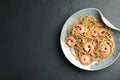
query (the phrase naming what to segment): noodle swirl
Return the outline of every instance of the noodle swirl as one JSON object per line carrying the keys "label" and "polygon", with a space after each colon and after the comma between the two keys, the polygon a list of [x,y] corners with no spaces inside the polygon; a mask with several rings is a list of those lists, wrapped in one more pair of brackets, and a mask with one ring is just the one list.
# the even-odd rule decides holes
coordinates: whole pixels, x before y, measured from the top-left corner
{"label": "noodle swirl", "polygon": [[69,49],[74,49],[75,51],[75,55],[77,59],[81,62],[81,64],[85,65],[89,65],[90,64],[94,61],[101,61],[101,60],[109,57],[113,55],[114,51],[114,41],[112,36],[112,32],[109,27],[108,27],[103,23],[96,19],[92,16],[84,16],[86,17],[81,17],[80,20],[74,23],[69,27],[68,26],[66,41],[67,45],[71,48]]}

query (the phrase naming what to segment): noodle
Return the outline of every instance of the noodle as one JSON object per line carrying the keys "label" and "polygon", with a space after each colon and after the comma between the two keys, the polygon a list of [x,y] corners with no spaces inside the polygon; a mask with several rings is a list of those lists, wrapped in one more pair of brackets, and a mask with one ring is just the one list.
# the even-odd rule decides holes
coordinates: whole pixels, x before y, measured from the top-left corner
{"label": "noodle", "polygon": [[71,48],[69,49],[74,49],[75,51],[75,56],[81,63],[81,64],[85,65],[89,65],[90,64],[94,61],[98,61],[98,62],[102,60],[103,59],[108,58],[114,54],[114,41],[112,36],[112,32],[109,27],[108,27],[103,23],[96,19],[92,16],[84,16],[86,17],[81,17],[80,20],[74,23],[69,27],[68,26],[66,41],[67,45]]}

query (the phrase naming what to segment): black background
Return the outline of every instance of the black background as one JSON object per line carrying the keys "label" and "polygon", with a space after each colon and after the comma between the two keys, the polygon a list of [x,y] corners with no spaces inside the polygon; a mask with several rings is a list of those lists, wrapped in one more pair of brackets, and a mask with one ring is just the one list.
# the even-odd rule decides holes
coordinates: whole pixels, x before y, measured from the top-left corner
{"label": "black background", "polygon": [[0,1],[0,80],[120,80],[120,58],[112,65],[109,67],[105,69],[99,71],[91,72],[82,70],[72,65],[65,57],[61,49],[59,41],[60,37],[60,33],[64,23],[68,17],[78,10],[90,7],[92,7],[100,9],[105,17],[113,24],[117,27],[120,28],[120,0],[3,0],[5,1]]}

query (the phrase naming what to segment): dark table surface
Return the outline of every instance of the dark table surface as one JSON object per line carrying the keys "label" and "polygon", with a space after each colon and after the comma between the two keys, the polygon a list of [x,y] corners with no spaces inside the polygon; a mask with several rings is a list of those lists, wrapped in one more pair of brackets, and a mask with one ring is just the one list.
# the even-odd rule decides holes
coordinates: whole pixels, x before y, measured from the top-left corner
{"label": "dark table surface", "polygon": [[60,37],[61,30],[66,19],[75,12],[81,9],[92,7],[100,9],[105,17],[113,24],[117,27],[120,28],[120,0],[3,0],[5,1],[0,1],[0,80],[120,80],[120,58],[112,65],[109,67],[105,69],[99,71],[91,72],[82,70],[72,65],[65,57],[61,49],[59,41]]}

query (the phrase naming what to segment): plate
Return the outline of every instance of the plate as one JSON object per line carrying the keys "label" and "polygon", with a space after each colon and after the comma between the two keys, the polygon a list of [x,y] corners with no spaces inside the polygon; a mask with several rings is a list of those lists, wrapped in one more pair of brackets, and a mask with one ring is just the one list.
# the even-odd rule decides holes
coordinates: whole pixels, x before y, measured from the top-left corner
{"label": "plate", "polygon": [[63,27],[61,32],[60,41],[61,47],[65,56],[69,61],[71,63],[75,66],[81,69],[90,71],[94,71],[103,69],[109,66],[115,62],[118,58],[120,54],[119,52],[120,50],[120,44],[119,46],[120,42],[120,32],[115,30],[112,30],[113,34],[113,38],[115,43],[115,52],[114,50],[115,55],[110,57],[110,58],[105,59],[103,60],[99,63],[95,63],[95,62],[87,66],[82,65],[79,61],[74,58],[70,51],[70,49],[66,44],[65,38],[67,35],[67,30],[70,25],[79,20],[80,16],[89,15],[93,16],[98,19],[100,20],[100,16],[98,14],[95,10],[99,10],[95,8],[85,8],[87,9],[83,9],[78,11],[68,18]]}

